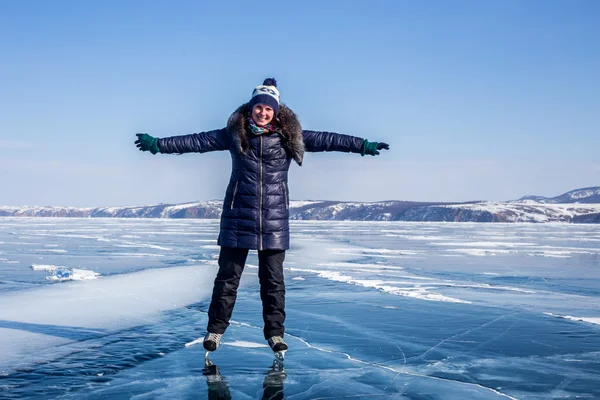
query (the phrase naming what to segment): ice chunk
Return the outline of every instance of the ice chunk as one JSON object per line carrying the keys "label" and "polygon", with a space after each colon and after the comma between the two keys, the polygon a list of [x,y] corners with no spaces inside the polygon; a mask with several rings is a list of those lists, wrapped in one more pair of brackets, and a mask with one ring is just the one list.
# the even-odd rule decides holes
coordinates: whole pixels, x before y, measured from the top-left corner
{"label": "ice chunk", "polygon": [[86,280],[97,279],[101,275],[93,271],[88,270],[84,269],[76,269],[69,267],[64,266],[48,265],[44,265],[34,264],[30,267],[36,271],[46,271],[48,275],[46,279],[55,281]]}

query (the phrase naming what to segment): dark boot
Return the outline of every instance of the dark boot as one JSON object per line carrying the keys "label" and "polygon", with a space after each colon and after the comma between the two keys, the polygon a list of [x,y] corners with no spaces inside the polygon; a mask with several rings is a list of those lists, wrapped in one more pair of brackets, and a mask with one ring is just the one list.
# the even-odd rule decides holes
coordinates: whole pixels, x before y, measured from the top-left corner
{"label": "dark boot", "polygon": [[281,336],[273,336],[268,339],[268,343],[271,348],[274,352],[282,352],[288,350],[288,346],[285,342]]}

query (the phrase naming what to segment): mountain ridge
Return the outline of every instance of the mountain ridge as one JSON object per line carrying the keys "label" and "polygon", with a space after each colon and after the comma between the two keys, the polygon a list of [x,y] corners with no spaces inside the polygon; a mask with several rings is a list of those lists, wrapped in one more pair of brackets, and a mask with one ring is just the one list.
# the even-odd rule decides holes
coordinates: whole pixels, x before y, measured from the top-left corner
{"label": "mountain ridge", "polygon": [[[290,220],[325,220],[455,222],[533,222],[538,223],[549,222],[600,223],[600,187],[588,187],[569,191],[556,197],[532,196],[525,196],[517,200],[507,201],[428,202],[390,200],[374,202],[360,202],[321,200],[290,201]],[[140,206],[94,207],[22,206],[24,207],[0,206],[0,217],[56,217],[121,218],[189,218],[216,219],[220,217],[222,210],[222,200],[210,200],[210,201]]]}
{"label": "mountain ridge", "polygon": [[518,200],[532,200],[544,203],[560,204],[575,203],[600,203],[600,189],[599,185],[594,187],[589,187],[572,190],[558,196],[552,197],[550,198],[542,196],[524,196]]}

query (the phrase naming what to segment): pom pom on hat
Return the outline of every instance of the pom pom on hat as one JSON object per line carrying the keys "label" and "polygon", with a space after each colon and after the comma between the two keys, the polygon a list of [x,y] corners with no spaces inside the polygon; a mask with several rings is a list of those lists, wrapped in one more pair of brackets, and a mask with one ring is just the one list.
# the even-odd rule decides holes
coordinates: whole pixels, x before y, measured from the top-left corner
{"label": "pom pom on hat", "polygon": [[270,106],[274,111],[276,116],[279,108],[280,96],[275,78],[268,78],[264,80],[263,85],[257,86],[254,90],[251,99],[248,106],[253,107],[257,104],[264,104]]}
{"label": "pom pom on hat", "polygon": [[263,85],[268,86],[272,86],[277,87],[277,82],[275,78],[268,78],[264,80]]}

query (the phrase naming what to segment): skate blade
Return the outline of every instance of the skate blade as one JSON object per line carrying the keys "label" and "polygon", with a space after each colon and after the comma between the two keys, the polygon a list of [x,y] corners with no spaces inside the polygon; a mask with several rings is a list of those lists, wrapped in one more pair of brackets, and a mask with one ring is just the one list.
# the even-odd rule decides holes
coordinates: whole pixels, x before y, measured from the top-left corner
{"label": "skate blade", "polygon": [[283,351],[274,352],[275,359],[278,361],[283,362],[285,357],[285,354],[287,350],[281,350]]}
{"label": "skate blade", "polygon": [[204,338],[205,337],[200,337],[192,341],[185,344],[184,346],[186,347],[190,347],[196,344],[201,343],[203,342]]}

